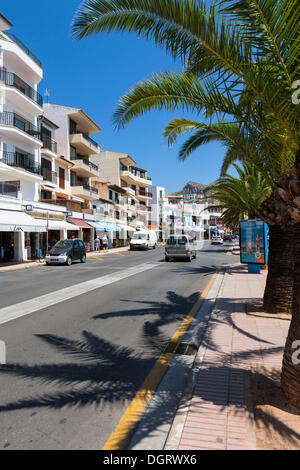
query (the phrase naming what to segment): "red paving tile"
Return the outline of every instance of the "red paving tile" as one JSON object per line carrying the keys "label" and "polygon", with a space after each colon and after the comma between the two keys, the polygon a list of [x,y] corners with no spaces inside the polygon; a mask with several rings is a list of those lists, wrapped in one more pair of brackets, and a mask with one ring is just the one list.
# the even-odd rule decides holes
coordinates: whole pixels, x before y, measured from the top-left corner
{"label": "red paving tile", "polygon": [[235,269],[226,274],[221,297],[217,301],[213,317],[210,323],[211,329],[208,341],[208,346],[198,375],[193,398],[190,404],[178,449],[183,450],[225,450],[243,450],[248,448],[247,438],[248,426],[246,415],[244,390],[245,372],[252,365],[266,365],[281,366],[284,346],[289,327],[289,322],[275,319],[271,321],[260,317],[248,318],[245,313],[245,302],[253,299],[258,300],[262,299],[266,277],[266,271],[259,275],[250,275],[244,270]]}

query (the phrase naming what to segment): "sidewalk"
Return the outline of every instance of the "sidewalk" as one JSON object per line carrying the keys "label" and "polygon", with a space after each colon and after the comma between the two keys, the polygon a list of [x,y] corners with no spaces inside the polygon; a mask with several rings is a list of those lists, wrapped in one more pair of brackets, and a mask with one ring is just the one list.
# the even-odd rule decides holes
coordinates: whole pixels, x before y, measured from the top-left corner
{"label": "sidewalk", "polygon": [[[253,423],[251,419],[252,414],[249,410],[249,399],[247,389],[250,366],[281,368],[283,351],[290,322],[285,319],[265,318],[264,316],[246,315],[245,310],[245,301],[261,300],[264,290],[267,272],[263,272],[259,275],[248,274],[246,270],[240,267],[234,267],[226,273],[222,290],[217,301],[210,323],[206,350],[196,379],[196,383],[191,400],[177,411],[177,418],[181,415],[179,422],[183,424],[180,429],[173,424],[165,449],[190,450],[206,449],[213,450],[233,450],[252,449],[256,447]],[[174,445],[174,437],[177,432],[177,446]]]}
{"label": "sidewalk", "polygon": [[[38,266],[43,265],[45,264],[45,260],[42,259],[41,261],[29,261],[21,263],[12,262],[0,264],[0,273],[8,272],[22,269],[26,269]],[[96,252],[96,251],[87,253],[87,258],[91,258],[97,256],[101,256],[101,257],[119,253],[121,252],[128,251],[128,247],[119,247],[121,248],[110,249],[108,253],[104,253],[103,251]]]}

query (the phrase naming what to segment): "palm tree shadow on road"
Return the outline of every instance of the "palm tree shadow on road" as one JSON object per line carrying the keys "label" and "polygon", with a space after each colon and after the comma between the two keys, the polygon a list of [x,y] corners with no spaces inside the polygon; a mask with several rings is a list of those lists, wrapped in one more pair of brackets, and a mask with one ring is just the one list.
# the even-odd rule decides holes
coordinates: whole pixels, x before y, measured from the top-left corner
{"label": "palm tree shadow on road", "polygon": [[[157,319],[144,322],[142,334],[143,344],[147,354],[137,352],[132,348],[118,346],[87,331],[82,331],[82,340],[74,340],[49,334],[36,335],[41,341],[45,342],[52,348],[70,358],[69,362],[56,364],[9,364],[0,366],[0,374],[7,374],[31,381],[36,381],[38,385],[57,386],[59,391],[51,391],[24,398],[5,404],[0,404],[0,412],[11,412],[17,410],[36,408],[61,409],[65,407],[79,407],[96,406],[100,410],[107,406],[123,406],[130,402],[141,387],[147,374],[152,368],[156,360],[164,350],[169,339],[161,330],[164,325],[176,319],[180,321],[197,301],[199,294],[194,294],[186,298],[178,295],[172,291],[167,293],[167,302],[140,302],[150,306],[143,309],[115,312],[95,316],[94,318],[118,318],[125,315],[131,316],[157,314]],[[143,421],[143,434],[150,435],[159,425],[167,422],[171,423],[182,395],[182,389],[176,393],[160,389],[152,405],[147,412],[147,419]],[[232,371],[240,371],[240,362],[249,357],[249,352],[233,353],[232,362],[238,365],[230,367]],[[227,366],[228,358],[223,356],[223,363],[208,365],[200,372],[205,375]],[[294,431],[286,427],[285,434],[290,436],[291,442],[300,436]],[[208,348],[218,354],[220,349],[213,341],[209,341]],[[247,332],[238,328],[229,315],[228,322],[242,334],[248,336]],[[279,349],[269,344],[264,354],[272,354]],[[271,426],[283,429],[282,424],[273,419]],[[217,317],[212,323],[212,330],[220,320]],[[260,352],[252,350],[253,361]],[[202,397],[198,391],[198,396],[204,401],[208,399],[204,393]],[[231,305],[236,299],[223,299]],[[225,405],[219,411],[225,411]]]}

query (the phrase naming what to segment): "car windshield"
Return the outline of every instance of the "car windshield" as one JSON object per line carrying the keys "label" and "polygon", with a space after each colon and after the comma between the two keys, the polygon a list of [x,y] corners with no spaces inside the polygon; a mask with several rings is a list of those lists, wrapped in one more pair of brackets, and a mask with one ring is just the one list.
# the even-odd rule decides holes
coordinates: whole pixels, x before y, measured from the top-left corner
{"label": "car windshield", "polygon": [[147,240],[148,235],[146,234],[134,234],[133,237],[134,240]]}
{"label": "car windshield", "polygon": [[61,248],[66,249],[72,247],[72,243],[74,243],[70,240],[62,240],[55,244],[56,245],[52,248]]}
{"label": "car windshield", "polygon": [[187,244],[188,241],[186,237],[183,237],[177,238],[172,237],[168,239],[167,244],[173,246],[178,244],[179,245],[183,245]]}

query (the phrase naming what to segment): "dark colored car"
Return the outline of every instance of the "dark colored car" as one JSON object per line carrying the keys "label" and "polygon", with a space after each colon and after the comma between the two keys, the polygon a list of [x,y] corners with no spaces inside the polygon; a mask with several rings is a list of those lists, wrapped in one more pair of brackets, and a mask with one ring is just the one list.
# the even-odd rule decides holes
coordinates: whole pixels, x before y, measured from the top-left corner
{"label": "dark colored car", "polygon": [[224,237],[224,241],[232,241],[233,239],[231,235],[225,235]]}
{"label": "dark colored car", "polygon": [[80,261],[85,264],[86,260],[86,252],[84,242],[80,239],[74,239],[70,240],[62,240],[55,244],[50,251],[48,255],[46,255],[46,265],[55,264],[67,264],[69,267],[73,261]]}

